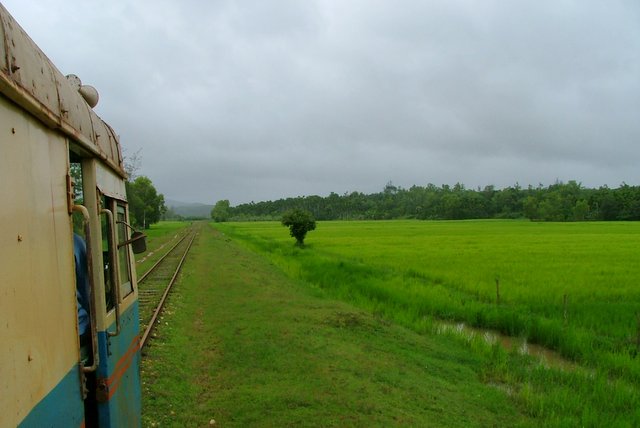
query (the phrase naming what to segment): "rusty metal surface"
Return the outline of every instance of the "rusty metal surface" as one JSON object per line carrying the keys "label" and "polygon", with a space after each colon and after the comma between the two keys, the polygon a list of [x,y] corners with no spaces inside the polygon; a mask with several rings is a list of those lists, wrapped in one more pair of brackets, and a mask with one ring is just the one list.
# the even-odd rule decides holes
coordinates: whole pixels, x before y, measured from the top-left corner
{"label": "rusty metal surface", "polygon": [[2,38],[0,45],[0,93],[25,109],[51,129],[56,129],[75,141],[90,154],[99,158],[110,166],[119,176],[126,177],[119,140],[113,129],[100,118],[90,107],[79,92],[54,65],[15,21],[4,7],[0,4],[0,34]]}

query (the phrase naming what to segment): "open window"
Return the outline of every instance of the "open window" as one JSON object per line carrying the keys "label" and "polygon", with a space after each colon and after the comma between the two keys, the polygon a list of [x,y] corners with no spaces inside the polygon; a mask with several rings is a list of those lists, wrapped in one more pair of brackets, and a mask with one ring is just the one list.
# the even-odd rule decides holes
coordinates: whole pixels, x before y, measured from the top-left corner
{"label": "open window", "polygon": [[[126,221],[127,203],[102,195],[102,212],[101,221],[102,225],[105,296],[108,311],[113,309],[117,300],[123,300],[133,292],[130,252],[129,251],[130,236]],[[118,294],[113,287],[119,287]]]}

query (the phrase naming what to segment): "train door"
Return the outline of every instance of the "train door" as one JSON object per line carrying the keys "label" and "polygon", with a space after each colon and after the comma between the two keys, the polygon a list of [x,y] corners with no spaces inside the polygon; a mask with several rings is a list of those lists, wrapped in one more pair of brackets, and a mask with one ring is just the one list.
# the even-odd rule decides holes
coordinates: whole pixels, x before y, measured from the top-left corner
{"label": "train door", "polygon": [[131,264],[132,259],[130,247],[127,243],[129,236],[127,221],[127,207],[124,201],[104,195],[101,198],[101,221],[105,274],[105,299],[107,303],[105,315],[105,329],[99,337],[100,362],[97,375],[97,394],[99,418],[107,426],[124,426],[125,422],[137,419],[140,415],[139,350],[139,327],[137,293],[133,286],[135,273]]}
{"label": "train door", "polygon": [[76,286],[76,308],[78,325],[79,345],[79,354],[81,377],[81,393],[83,400],[85,426],[97,426],[97,414],[95,402],[95,396],[92,392],[95,388],[95,373],[98,364],[97,355],[97,308],[96,293],[97,285],[92,275],[93,261],[95,254],[92,246],[90,214],[84,199],[84,187],[83,170],[80,156],[70,149],[69,156],[68,187],[68,198],[69,210],[72,215],[73,252]]}
{"label": "train door", "polygon": [[91,213],[91,245],[94,253],[92,259],[96,298],[97,354],[96,374],[88,376],[89,397],[86,403],[87,425],[96,424],[100,426],[138,426],[140,422],[141,400],[139,369],[140,358],[139,345],[139,326],[136,281],[130,237],[124,181],[95,159],[86,159],[82,161],[84,199],[90,202],[87,207]]}

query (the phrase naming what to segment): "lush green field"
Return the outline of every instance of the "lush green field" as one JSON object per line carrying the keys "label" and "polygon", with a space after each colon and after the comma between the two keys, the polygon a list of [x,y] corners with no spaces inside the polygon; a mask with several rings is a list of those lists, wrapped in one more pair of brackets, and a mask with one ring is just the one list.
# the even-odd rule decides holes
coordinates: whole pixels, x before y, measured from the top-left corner
{"label": "lush green field", "polygon": [[[636,261],[640,250],[640,223],[537,223],[517,221],[479,221],[445,222],[391,221],[387,222],[322,222],[307,238],[305,249],[296,248],[286,229],[278,223],[233,223],[216,225],[221,231],[263,254],[291,276],[315,286],[320,290],[423,332],[433,331],[432,319],[455,320],[521,337],[554,349],[589,368],[589,376],[570,373],[551,374],[504,367],[493,372],[493,376],[521,385],[519,398],[531,405],[532,413],[548,417],[556,413],[573,412],[562,406],[571,406],[569,397],[576,395],[575,407],[583,406],[596,414],[581,417],[580,422],[586,425],[613,410],[607,406],[621,405],[615,412],[638,422],[640,360],[636,358],[640,304],[640,264]],[[497,303],[496,281],[499,285],[500,299]]]}

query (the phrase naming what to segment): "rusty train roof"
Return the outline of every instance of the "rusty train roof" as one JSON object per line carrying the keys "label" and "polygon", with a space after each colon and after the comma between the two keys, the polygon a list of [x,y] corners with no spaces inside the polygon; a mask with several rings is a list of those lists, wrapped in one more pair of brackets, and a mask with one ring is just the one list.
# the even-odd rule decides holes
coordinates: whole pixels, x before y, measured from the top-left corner
{"label": "rusty train roof", "polygon": [[0,92],[8,98],[26,110],[51,129],[57,129],[79,144],[88,153],[101,159],[122,177],[126,177],[119,140],[113,129],[96,114],[78,91],[78,87],[70,82],[55,66],[17,23],[4,7],[0,3],[0,32],[2,39],[0,46]]}

